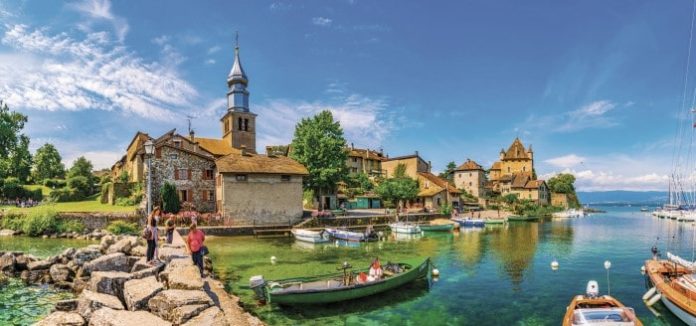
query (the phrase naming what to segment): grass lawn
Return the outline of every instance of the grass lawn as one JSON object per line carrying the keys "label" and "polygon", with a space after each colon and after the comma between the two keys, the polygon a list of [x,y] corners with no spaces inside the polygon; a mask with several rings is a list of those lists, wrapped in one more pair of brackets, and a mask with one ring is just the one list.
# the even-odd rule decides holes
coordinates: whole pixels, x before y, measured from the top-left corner
{"label": "grass lawn", "polygon": [[114,212],[123,213],[134,212],[137,206],[122,206],[106,204],[102,204],[99,199],[99,195],[97,194],[89,197],[83,201],[71,202],[64,202],[47,204],[45,203],[39,206],[30,208],[17,208],[13,206],[0,206],[0,209],[4,209],[9,208],[27,212],[38,207],[52,206],[57,212]]}

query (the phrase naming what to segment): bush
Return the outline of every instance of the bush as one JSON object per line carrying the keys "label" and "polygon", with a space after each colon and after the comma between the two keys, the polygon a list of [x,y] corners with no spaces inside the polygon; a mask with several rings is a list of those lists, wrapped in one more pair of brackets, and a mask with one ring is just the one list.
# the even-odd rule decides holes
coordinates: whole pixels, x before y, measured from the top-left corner
{"label": "bush", "polygon": [[59,220],[57,224],[56,231],[59,233],[70,233],[74,232],[81,233],[85,230],[85,225],[81,221],[73,219],[68,219],[64,220]]}
{"label": "bush", "polygon": [[43,181],[43,185],[50,188],[55,189],[62,188],[66,186],[66,181],[61,179],[47,179]]}
{"label": "bush", "polygon": [[90,195],[92,186],[90,181],[87,177],[81,176],[75,176],[67,180],[67,184],[68,188],[73,189],[80,198],[81,199]]}
{"label": "bush", "polygon": [[9,177],[4,180],[2,188],[2,196],[8,199],[22,198],[26,197],[26,191],[23,187],[18,179],[14,177]]}
{"label": "bush", "polygon": [[43,194],[41,189],[36,189],[28,191],[27,190],[28,197],[35,201],[41,201],[43,198]]}
{"label": "bush", "polygon": [[163,204],[162,208],[164,212],[169,213],[173,213],[175,214],[179,212],[180,208],[180,204],[178,196],[175,185],[166,181],[162,186],[160,191],[161,195],[161,200]]}
{"label": "bush", "polygon": [[108,225],[106,229],[110,232],[117,235],[122,234],[136,234],[139,228],[136,223],[131,223],[121,220],[117,220],[112,222]]}
{"label": "bush", "polygon": [[76,201],[82,199],[79,195],[74,189],[66,188],[57,189],[52,191],[49,195],[49,199],[54,202],[61,202]]}
{"label": "bush", "polygon": [[45,207],[41,207],[30,211],[24,219],[21,230],[27,235],[32,236],[37,236],[46,233],[56,232],[57,226],[57,212],[50,208]]}
{"label": "bush", "polygon": [[445,204],[440,207],[440,214],[445,215],[451,215],[452,211],[452,206],[448,204]]}
{"label": "bush", "polygon": [[16,231],[22,231],[22,226],[24,215],[16,211],[11,210],[5,214],[0,222],[0,226],[4,229],[10,229]]}
{"label": "bush", "polygon": [[135,204],[132,198],[128,197],[129,198],[117,198],[115,202],[115,205],[120,206],[134,206]]}

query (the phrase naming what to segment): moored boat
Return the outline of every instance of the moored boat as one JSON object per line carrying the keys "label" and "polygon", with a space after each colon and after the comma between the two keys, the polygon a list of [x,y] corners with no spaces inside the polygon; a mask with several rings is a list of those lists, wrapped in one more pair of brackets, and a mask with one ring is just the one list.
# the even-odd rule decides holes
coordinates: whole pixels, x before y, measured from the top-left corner
{"label": "moored boat", "polygon": [[452,218],[451,220],[458,223],[461,227],[481,227],[485,226],[485,224],[484,220],[480,219],[476,219],[458,218]]}
{"label": "moored boat", "polygon": [[506,223],[507,220],[505,219],[487,219],[483,222],[487,225],[491,225],[502,224]]}
{"label": "moored boat", "polygon": [[330,228],[324,230],[333,238],[338,240],[353,241],[363,242],[368,241],[378,241],[378,235],[373,232],[367,233],[356,232],[340,229]]}
{"label": "moored boat", "polygon": [[292,229],[291,232],[296,240],[311,243],[322,243],[330,241],[329,234],[325,230],[317,231],[308,230],[304,229]]}
{"label": "moored boat", "polygon": [[512,215],[514,216],[509,216],[507,220],[510,222],[531,222],[538,221],[539,219],[539,217],[535,216],[518,216]]}
{"label": "moored boat", "polygon": [[653,287],[649,290],[643,298],[649,306],[660,300],[671,312],[688,325],[696,325],[696,307],[693,300],[696,296],[696,280],[693,276],[694,268],[694,263],[685,260],[677,256],[667,253],[668,259],[660,260],[654,259],[646,261],[645,266],[646,276]]}
{"label": "moored boat", "polygon": [[637,318],[633,309],[625,306],[618,300],[608,295],[599,296],[597,281],[589,281],[587,287],[587,291],[586,295],[579,295],[575,296],[567,308],[562,324],[563,326],[584,325],[612,325],[643,326],[642,322]]}
{"label": "moored boat", "polygon": [[390,228],[392,232],[396,233],[411,234],[416,234],[421,233],[421,229],[418,225],[410,223],[402,222],[397,222],[389,225]]}
{"label": "moored boat", "polygon": [[266,282],[262,276],[255,276],[250,279],[251,287],[258,297],[267,299],[271,303],[290,305],[322,304],[356,299],[376,294],[399,287],[408,283],[428,276],[431,266],[430,257],[417,266],[406,263],[387,263],[384,267],[383,277],[372,281],[362,281],[360,275],[366,272],[356,273],[350,270],[351,266],[344,262],[343,273],[338,273],[313,277],[297,278]]}
{"label": "moored boat", "polygon": [[454,229],[455,223],[452,223],[448,224],[425,224],[419,225],[421,230],[424,231],[439,231],[446,232],[450,231]]}

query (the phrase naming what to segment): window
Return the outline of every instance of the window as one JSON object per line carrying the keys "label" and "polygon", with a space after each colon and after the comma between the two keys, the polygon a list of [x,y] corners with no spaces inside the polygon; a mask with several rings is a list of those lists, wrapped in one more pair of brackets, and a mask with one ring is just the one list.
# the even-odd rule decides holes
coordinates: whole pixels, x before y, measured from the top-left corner
{"label": "window", "polygon": [[243,130],[242,122],[243,123],[241,116],[240,118],[239,116],[238,121],[238,130],[241,130],[239,131]]}
{"label": "window", "polygon": [[224,133],[225,133],[229,132],[230,126],[229,128],[230,121],[229,123],[230,119],[226,119],[224,125]]}
{"label": "window", "polygon": [[429,188],[429,183],[430,185],[429,181],[426,181],[424,187],[424,188],[428,189],[426,188]]}
{"label": "window", "polygon": [[437,205],[440,206],[441,204],[441,198],[438,197],[436,203],[437,201]]}
{"label": "window", "polygon": [[175,147],[180,148],[182,147],[182,141],[180,140],[175,140],[174,143]]}
{"label": "window", "polygon": [[177,180],[190,180],[191,178],[191,173],[189,169],[185,169],[181,168],[183,169],[175,169],[175,174],[174,179]]}
{"label": "window", "polygon": [[526,166],[523,166],[523,171],[526,171]]}
{"label": "window", "polygon": [[181,202],[184,202],[189,201],[189,191],[187,190],[180,190],[179,193],[179,198]]}
{"label": "window", "polygon": [[472,173],[470,171],[469,173],[469,177],[472,177]]}
{"label": "window", "polygon": [[243,174],[237,174],[236,176],[235,174],[236,181],[247,181],[247,175]]}
{"label": "window", "polygon": [[176,160],[178,159],[178,155],[176,154],[170,154],[169,157],[170,160]]}
{"label": "window", "polygon": [[244,119],[244,131],[249,131],[248,126],[249,128],[248,123],[249,120],[248,119]]}
{"label": "window", "polygon": [[507,172],[510,172],[510,167],[507,167]]}
{"label": "window", "polygon": [[285,182],[289,182],[291,180],[291,176],[289,175],[281,175],[281,181]]}
{"label": "window", "polygon": [[354,163],[357,162],[357,158],[355,157],[353,157],[352,160]]}
{"label": "window", "polygon": [[201,194],[201,200],[205,202],[215,201],[215,196],[214,191],[208,190],[203,190]]}
{"label": "window", "polygon": [[352,167],[351,170],[352,173],[357,173],[358,171],[359,170],[355,167]]}
{"label": "window", "polygon": [[471,187],[473,185],[472,182],[469,182],[469,186]]}
{"label": "window", "polygon": [[213,169],[206,169],[205,172],[204,176],[205,180],[214,180]]}
{"label": "window", "polygon": [[161,158],[161,148],[156,148],[155,153],[156,158]]}

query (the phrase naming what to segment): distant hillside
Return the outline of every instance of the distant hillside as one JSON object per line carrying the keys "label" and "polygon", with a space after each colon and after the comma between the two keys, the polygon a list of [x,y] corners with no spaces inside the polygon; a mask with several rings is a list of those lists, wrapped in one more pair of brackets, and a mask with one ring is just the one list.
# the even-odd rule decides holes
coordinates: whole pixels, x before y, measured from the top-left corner
{"label": "distant hillside", "polygon": [[599,191],[597,192],[577,192],[579,198],[582,204],[597,204],[620,203],[631,203],[654,204],[662,204],[668,197],[668,193],[660,191],[647,191],[643,192],[635,191]]}

